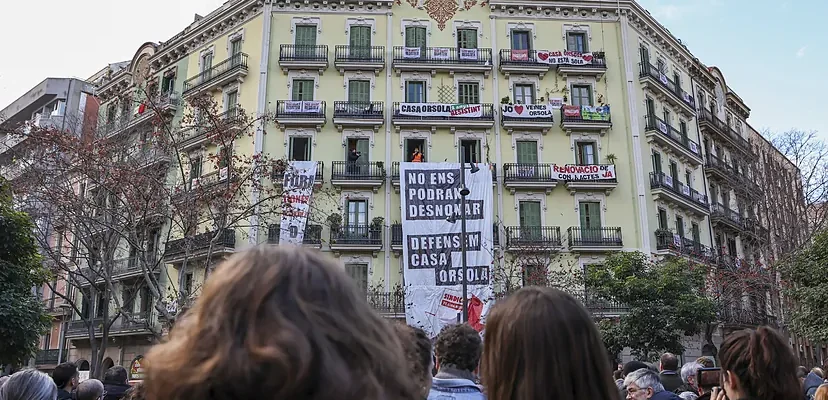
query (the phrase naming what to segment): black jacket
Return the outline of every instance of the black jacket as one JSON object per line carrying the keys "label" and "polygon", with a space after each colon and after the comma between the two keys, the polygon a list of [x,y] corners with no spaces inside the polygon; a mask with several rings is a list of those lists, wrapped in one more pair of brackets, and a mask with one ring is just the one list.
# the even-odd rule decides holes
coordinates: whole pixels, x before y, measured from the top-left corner
{"label": "black jacket", "polygon": [[677,389],[684,384],[679,374],[675,371],[662,371],[659,376],[664,389],[670,392],[673,392]]}
{"label": "black jacket", "polygon": [[347,161],[350,162],[356,162],[360,156],[360,154],[356,152],[350,151],[352,152],[348,152],[348,157]]}
{"label": "black jacket", "polygon": [[112,383],[106,382],[108,383],[104,383],[105,392],[107,393],[103,400],[119,400],[124,397],[125,392],[132,387],[126,384]]}
{"label": "black jacket", "polygon": [[58,389],[56,399],[59,400],[72,400],[73,396],[72,397],[72,393],[62,389]]}

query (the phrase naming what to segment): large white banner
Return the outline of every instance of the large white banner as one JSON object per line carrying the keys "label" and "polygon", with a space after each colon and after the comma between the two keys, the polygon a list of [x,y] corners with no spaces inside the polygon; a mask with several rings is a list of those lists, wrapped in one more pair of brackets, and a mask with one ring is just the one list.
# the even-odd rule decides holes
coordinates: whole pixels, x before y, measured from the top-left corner
{"label": "large white banner", "polygon": [[536,51],[537,62],[554,65],[581,65],[592,64],[593,58],[594,58],[592,53],[584,53],[573,51]]}
{"label": "large white banner", "polygon": [[401,103],[399,106],[399,114],[424,117],[482,117],[482,104],[456,104],[434,103]]}
{"label": "large white banner", "polygon": [[527,118],[531,119],[538,118],[552,118],[552,104],[501,104],[501,112],[503,116],[517,118]]}
{"label": "large white banner", "polygon": [[302,245],[304,235],[317,168],[317,161],[290,161],[285,171],[283,181],[283,205],[279,241],[279,245],[288,244]]}
{"label": "large white banner", "polygon": [[[494,300],[491,280],[493,257],[492,175],[487,164],[477,164],[479,171],[472,174],[468,166],[465,171],[466,185],[471,192],[467,197],[465,210],[460,209],[460,182],[461,166],[457,163],[416,163],[404,162],[400,164],[404,268],[404,277],[406,285],[406,319],[408,324],[422,328],[432,337],[436,336],[445,325],[456,323],[462,314],[462,283],[461,223],[459,214],[466,214],[467,283],[469,315],[469,323],[479,331],[484,329],[486,312]],[[457,222],[448,222],[447,217],[458,214]]]}
{"label": "large white banner", "polygon": [[590,181],[611,180],[616,179],[615,164],[604,164],[602,165],[553,165],[553,179],[564,181]]}

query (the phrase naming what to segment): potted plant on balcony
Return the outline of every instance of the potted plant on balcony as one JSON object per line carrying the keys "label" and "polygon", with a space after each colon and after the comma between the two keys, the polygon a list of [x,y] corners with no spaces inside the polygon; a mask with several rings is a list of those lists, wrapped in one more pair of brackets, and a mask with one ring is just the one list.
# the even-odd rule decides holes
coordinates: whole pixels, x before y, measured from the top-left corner
{"label": "potted plant on balcony", "polygon": [[612,153],[606,155],[606,159],[609,164],[615,164],[615,162],[617,159],[616,155],[615,155]]}
{"label": "potted plant on balcony", "polygon": [[511,101],[509,96],[506,96],[501,99],[501,104],[511,104]]}
{"label": "potted plant on balcony", "polygon": [[384,222],[384,217],[378,216],[372,219],[369,230],[370,230],[370,236],[371,240],[375,242],[379,242],[382,234],[382,229]]}
{"label": "potted plant on balcony", "polygon": [[325,219],[331,231],[331,241],[335,242],[342,227],[342,215],[338,213],[332,213]]}

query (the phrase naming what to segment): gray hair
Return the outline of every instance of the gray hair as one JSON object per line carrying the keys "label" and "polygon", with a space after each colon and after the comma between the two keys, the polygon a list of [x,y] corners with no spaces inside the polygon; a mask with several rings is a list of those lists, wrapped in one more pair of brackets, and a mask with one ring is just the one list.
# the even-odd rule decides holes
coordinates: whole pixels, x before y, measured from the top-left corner
{"label": "gray hair", "polygon": [[76,392],[76,396],[77,400],[96,400],[102,396],[104,391],[104,386],[102,382],[96,379],[89,379],[80,383],[77,388]]}
{"label": "gray hair", "polygon": [[680,372],[683,383],[689,383],[688,380],[691,377],[695,377],[699,369],[703,368],[703,365],[699,363],[694,361],[695,362],[689,362],[683,365]]}
{"label": "gray hair", "polygon": [[648,369],[639,369],[626,376],[624,382],[625,387],[628,387],[634,383],[641,389],[652,388],[654,393],[661,392],[665,390],[661,382],[658,374]]}
{"label": "gray hair", "polygon": [[0,388],[0,399],[5,400],[55,400],[57,396],[57,388],[50,376],[34,369],[27,369],[11,375]]}
{"label": "gray hair", "polygon": [[682,400],[697,400],[698,396],[695,393],[687,391],[688,392],[683,392],[678,395]]}

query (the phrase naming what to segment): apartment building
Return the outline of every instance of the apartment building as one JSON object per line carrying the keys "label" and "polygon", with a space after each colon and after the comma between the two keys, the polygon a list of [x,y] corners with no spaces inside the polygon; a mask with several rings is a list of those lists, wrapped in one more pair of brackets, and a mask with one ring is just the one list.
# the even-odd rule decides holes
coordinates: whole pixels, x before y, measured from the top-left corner
{"label": "apartment building", "polygon": [[[193,129],[180,146],[183,173],[170,171],[170,183],[183,186],[227,180],[226,172],[203,161],[210,153],[265,154],[274,159],[318,161],[317,189],[304,243],[337,258],[385,316],[402,317],[404,303],[395,300],[394,289],[402,280],[399,167],[418,148],[427,161],[488,163],[494,174],[495,255],[499,268],[517,268],[520,274],[540,268],[555,271],[555,264],[582,266],[601,262],[612,251],[626,250],[692,257],[726,267],[769,261],[766,192],[758,177],[757,155],[771,152],[748,125],[749,107],[727,85],[722,72],[701,62],[635,1],[538,1],[530,7],[513,0],[448,2],[407,0],[343,1],[332,3],[231,0],[165,42],[143,44],[130,62],[115,64],[93,78],[101,102],[97,135],[121,136],[140,143],[152,128],[142,92],[163,108],[173,126],[187,114],[187,99],[210,95],[228,121],[243,109],[247,114],[272,116],[255,124],[250,135],[223,150],[203,132]],[[184,237],[142,249],[164,258],[170,290],[176,290],[181,273],[188,292],[203,282],[211,267],[202,262],[207,246],[223,255],[257,244],[278,243],[278,220],[272,227],[250,224],[217,232],[207,225],[198,232],[217,241],[189,239],[197,251],[184,254]],[[107,363],[128,365],[145,351],[152,337],[146,330],[127,326],[107,352]],[[559,181],[554,179],[555,166],[613,173],[593,179]],[[770,298],[753,305],[765,319],[730,318],[733,327],[766,322],[779,313]],[[70,359],[85,361],[89,356],[88,344],[69,327]],[[131,306],[153,320],[152,297],[144,291]],[[128,266],[132,250],[125,247],[120,255],[125,266],[119,280],[137,279]],[[179,158],[151,151],[150,161],[174,165]],[[473,118],[444,111],[458,105],[469,105]],[[348,168],[347,151],[359,150],[358,169]],[[109,306],[90,298],[90,312]],[[264,177],[264,185],[279,185],[278,175]],[[687,356],[701,353],[700,346],[690,346]],[[793,186],[797,174],[788,174],[787,186]],[[158,225],[152,235],[170,228]]]}

